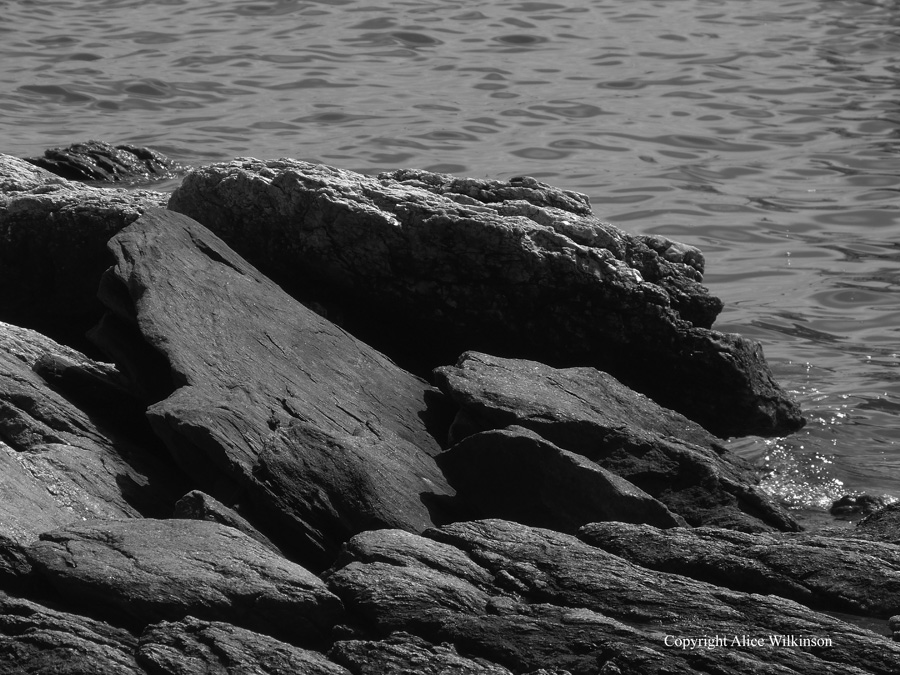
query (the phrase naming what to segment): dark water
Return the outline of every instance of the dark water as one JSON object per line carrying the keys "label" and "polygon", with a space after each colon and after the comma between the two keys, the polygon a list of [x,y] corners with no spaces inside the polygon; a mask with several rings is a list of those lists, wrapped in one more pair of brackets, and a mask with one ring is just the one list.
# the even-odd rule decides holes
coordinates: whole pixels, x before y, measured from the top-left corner
{"label": "dark water", "polygon": [[736,450],[770,468],[769,488],[795,506],[813,511],[844,491],[900,496],[900,39],[900,4],[895,0],[585,0],[574,2],[411,0],[406,2],[141,0],[0,1],[0,151],[22,156],[89,138],[149,145],[190,165],[242,156],[303,158],[367,172],[408,166],[497,179],[524,174],[590,195],[596,214],[631,231],[662,234],[702,247],[708,259],[707,285],[728,304],[716,327],[760,340],[780,381],[800,398],[810,420],[807,430],[788,439],[735,441]]}

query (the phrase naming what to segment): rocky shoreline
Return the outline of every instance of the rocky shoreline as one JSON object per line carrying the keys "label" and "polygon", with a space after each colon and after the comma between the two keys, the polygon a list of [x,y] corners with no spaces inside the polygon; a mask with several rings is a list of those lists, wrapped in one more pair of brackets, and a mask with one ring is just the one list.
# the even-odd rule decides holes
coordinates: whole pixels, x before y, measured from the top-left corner
{"label": "rocky shoreline", "polygon": [[[704,258],[699,250],[667,239],[631,235],[594,218],[586,197],[522,177],[501,183],[404,170],[373,177],[300,161],[241,159],[191,170],[173,194],[111,186],[179,169],[152,150],[92,143],[48,151],[46,163],[0,155],[0,482],[0,673],[607,673],[899,673],[900,646],[890,637],[900,606],[900,511],[889,506],[851,529],[808,533],[759,487],[756,470],[725,450],[723,437],[786,435],[804,424],[799,407],[774,380],[757,343],[711,329],[722,303],[703,287]],[[106,182],[88,185],[46,171]]]}

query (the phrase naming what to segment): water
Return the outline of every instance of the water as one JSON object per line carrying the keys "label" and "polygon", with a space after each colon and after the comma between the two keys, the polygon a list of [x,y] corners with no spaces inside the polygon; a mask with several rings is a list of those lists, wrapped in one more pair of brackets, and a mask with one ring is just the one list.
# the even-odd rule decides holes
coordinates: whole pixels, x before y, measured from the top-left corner
{"label": "water", "polygon": [[148,145],[190,165],[240,156],[301,158],[365,172],[410,167],[499,179],[525,174],[590,195],[596,214],[634,232],[663,234],[702,247],[708,259],[707,285],[728,304],[716,327],[760,340],[779,380],[799,397],[810,421],[807,429],[789,439],[734,441],[736,451],[768,467],[767,487],[808,516],[845,491],[900,497],[900,103],[900,4],[895,0],[582,0],[578,2],[411,0],[403,2],[260,0],[254,2],[186,0],[0,1],[0,125],[5,153],[26,156],[88,138]]}

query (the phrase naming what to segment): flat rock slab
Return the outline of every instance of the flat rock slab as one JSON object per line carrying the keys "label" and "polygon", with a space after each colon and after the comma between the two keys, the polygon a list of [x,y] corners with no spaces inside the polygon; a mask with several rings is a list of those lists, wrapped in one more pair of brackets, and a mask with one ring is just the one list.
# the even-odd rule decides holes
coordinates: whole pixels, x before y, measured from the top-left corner
{"label": "flat rock slab", "polygon": [[[396,631],[406,631],[435,644],[449,642],[469,658],[482,658],[517,672],[564,669],[575,675],[614,673],[666,674],[708,672],[728,675],[755,672],[773,674],[887,675],[900,669],[900,646],[890,639],[821,614],[785,598],[737,592],[679,575],[650,570],[564,534],[497,520],[456,523],[426,532],[426,536],[404,535],[400,555],[371,557],[401,540],[387,531],[360,534],[361,545],[351,540],[345,556],[326,578],[329,586],[353,612],[384,637]],[[435,564],[435,541],[455,549],[454,562]],[[718,637],[724,644],[690,644],[689,639],[713,641]],[[771,637],[790,643],[773,646]],[[483,570],[479,575],[472,571],[473,564]],[[419,541],[422,555],[413,554]],[[374,540],[386,537],[380,547]]]}
{"label": "flat rock slab", "polygon": [[660,237],[635,237],[594,218],[586,197],[523,178],[503,182],[462,179],[421,171],[402,170],[373,177],[300,161],[242,159],[193,170],[173,194],[168,207],[199,220],[278,282],[314,298],[334,299],[343,306],[348,326],[398,358],[413,355],[434,367],[467,349],[540,360],[557,365],[594,365],[721,435],[783,434],[803,426],[798,407],[773,379],[757,343],[709,330],[722,305],[700,285],[704,260],[698,250]]}
{"label": "flat rock slab", "polygon": [[[202,490],[228,505],[247,499],[277,534],[275,543],[312,565],[328,566],[342,543],[354,533],[374,527],[398,527],[418,532],[430,526],[440,499],[454,494],[432,458],[442,450],[429,429],[437,420],[431,406],[443,398],[436,389],[396,366],[392,361],[294,300],[195,221],[174,212],[158,210],[149,213],[109,242],[117,264],[104,276],[100,295],[113,314],[94,335],[100,344],[118,354],[137,381],[157,380],[146,388],[164,399],[148,408],[149,419],[176,459]],[[150,347],[155,357],[134,356],[140,346]]]}
{"label": "flat rock slab", "polygon": [[[499,358],[475,352],[463,353],[456,365],[435,369],[435,383],[460,407],[450,433],[450,442],[460,441],[464,449],[472,446],[471,434],[516,425],[529,429],[559,448],[585,457],[610,472],[632,483],[693,525],[707,524],[746,530],[777,529],[793,530],[798,528],[791,516],[755,487],[759,480],[755,471],[738,458],[726,454],[720,440],[695,423],[633,391],[608,374],[589,367],[558,369],[533,361]],[[554,498],[567,501],[575,496],[554,489]],[[478,476],[465,476],[458,472],[452,475],[471,484]],[[448,451],[448,460],[459,450]]]}
{"label": "flat rock slab", "polygon": [[93,612],[140,628],[160,620],[177,621],[188,615],[212,621],[224,621],[297,643],[320,644],[333,626],[344,617],[341,603],[311,572],[273,553],[270,549],[230,527],[205,521],[137,519],[116,521],[90,521],[45,534],[26,551],[35,571],[72,605],[88,608]]}
{"label": "flat rock slab", "polygon": [[[34,331],[0,322],[0,493],[0,533],[20,543],[30,543],[41,533],[84,518],[117,518],[159,514],[170,509],[178,494],[179,477],[163,453],[161,459],[154,454],[154,443],[142,445],[139,439],[117,427],[128,415],[111,400],[128,400],[121,376],[112,364],[99,363]],[[49,384],[78,379],[81,398]]]}
{"label": "flat rock slab", "polygon": [[134,656],[138,638],[127,631],[100,621],[50,608],[27,600],[14,598],[0,592],[0,675],[21,675],[25,673],[63,675],[83,675],[90,673],[109,675],[146,675],[144,669],[138,666]]}
{"label": "flat rock slab", "polygon": [[469,436],[438,457],[438,461],[460,498],[474,509],[478,518],[501,518],[535,526],[573,533],[588,522],[607,520],[652,524],[663,528],[687,525],[684,519],[675,515],[662,503],[631,483],[583,456],[564,450],[523,427],[512,426],[499,430],[482,432]]}
{"label": "flat rock slab", "polygon": [[767,534],[749,534],[710,528],[663,530],[654,527],[611,522],[590,524],[581,529],[579,537],[588,543],[650,569],[672,572],[743,592],[776,594],[816,608],[884,618],[900,613],[900,547],[891,544],[801,533]]}
{"label": "flat rock slab", "polygon": [[100,277],[109,264],[106,242],[117,232],[138,218],[147,208],[163,206],[168,198],[166,194],[144,190],[102,189],[68,181],[23,160],[6,155],[0,155],[0,270],[0,320],[37,329],[66,343],[84,342],[83,334],[101,317],[102,308],[96,297]]}
{"label": "flat rock slab", "polygon": [[137,661],[153,675],[350,675],[349,671],[331,661],[320,653],[300,648],[265,635],[222,622],[202,621],[192,616],[178,622],[162,622],[148,627],[142,634],[137,652]]}

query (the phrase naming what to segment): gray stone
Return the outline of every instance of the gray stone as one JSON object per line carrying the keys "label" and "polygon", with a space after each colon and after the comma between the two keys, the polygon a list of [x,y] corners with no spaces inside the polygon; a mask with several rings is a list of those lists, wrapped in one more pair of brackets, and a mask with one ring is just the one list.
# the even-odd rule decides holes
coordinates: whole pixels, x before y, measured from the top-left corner
{"label": "gray stone", "polygon": [[802,426],[799,408],[771,377],[759,344],[709,329],[722,305],[700,285],[703,265],[699,251],[660,238],[631,236],[592,217],[587,197],[522,178],[504,182],[462,179],[409,169],[372,177],[301,161],[240,159],[191,171],[169,201],[169,208],[196,218],[278,282],[313,300],[332,299],[342,304],[348,327],[379,348],[413,362],[439,366],[466,349],[548,361],[555,365],[594,365],[723,435],[786,433]]}
{"label": "gray stone", "polygon": [[746,530],[797,529],[798,525],[784,509],[755,487],[759,480],[758,473],[737,457],[727,454],[719,439],[676,412],[665,409],[621,384],[608,374],[586,367],[556,369],[534,361],[504,359],[470,351],[461,356],[456,366],[435,369],[436,384],[460,407],[450,433],[450,442],[457,442],[475,432],[520,424],[560,448],[585,457],[640,488],[693,525],[707,524]]}
{"label": "gray stone", "polygon": [[91,521],[46,533],[26,551],[34,570],[71,605],[85,607],[114,621],[141,628],[153,622],[181,620],[187,615],[212,621],[224,621],[282,639],[305,644],[321,644],[334,624],[343,618],[342,604],[310,571],[279,556],[246,535],[226,526],[206,521],[135,519],[125,520]]}
{"label": "gray stone", "polygon": [[683,518],[674,515],[662,503],[631,483],[582,456],[563,450],[523,427],[512,426],[501,430],[482,432],[469,436],[438,457],[438,462],[461,499],[473,507],[477,518],[501,518],[539,527],[572,533],[588,522],[607,520],[651,524],[661,527],[687,526]]}
{"label": "gray stone", "polygon": [[136,182],[169,177],[179,169],[177,163],[152,149],[125,144],[115,145],[94,140],[73,144],[64,148],[47,149],[42,157],[26,158],[27,162],[69,180],[115,182]]}
{"label": "gray stone", "polygon": [[202,520],[219,523],[233,528],[240,531],[266,546],[275,552],[281,554],[280,549],[235,510],[199,490],[192,490],[176,502],[173,514],[173,518]]}

